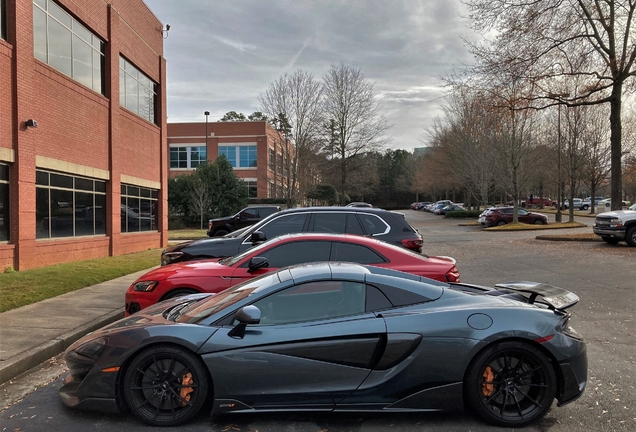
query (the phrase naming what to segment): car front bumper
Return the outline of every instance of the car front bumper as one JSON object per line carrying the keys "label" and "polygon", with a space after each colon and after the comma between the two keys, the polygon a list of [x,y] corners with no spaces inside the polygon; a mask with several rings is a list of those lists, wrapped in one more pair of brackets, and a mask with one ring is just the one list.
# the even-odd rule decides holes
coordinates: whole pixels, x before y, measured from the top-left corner
{"label": "car front bumper", "polygon": [[626,235],[625,227],[616,228],[600,227],[594,224],[593,231],[595,234],[603,237],[607,237],[614,238],[620,240],[624,240]]}
{"label": "car front bumper", "polygon": [[81,379],[73,376],[70,372],[64,379],[63,384],[59,391],[60,399],[69,407],[73,408],[112,413],[119,413],[123,411],[117,402],[116,395],[116,390],[117,373],[111,372],[105,373],[98,367],[94,365],[85,377]]}

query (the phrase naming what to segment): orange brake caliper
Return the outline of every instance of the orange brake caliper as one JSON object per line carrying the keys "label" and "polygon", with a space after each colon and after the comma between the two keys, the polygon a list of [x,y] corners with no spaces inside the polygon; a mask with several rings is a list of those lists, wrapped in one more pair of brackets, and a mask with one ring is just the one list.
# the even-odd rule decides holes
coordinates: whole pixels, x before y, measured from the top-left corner
{"label": "orange brake caliper", "polygon": [[[185,407],[190,400],[193,389],[192,387],[182,387],[180,391],[180,395],[182,399],[181,405]],[[187,386],[194,384],[193,377],[192,379],[192,374],[188,372],[188,373],[183,376],[182,381],[182,385]]]}
{"label": "orange brake caliper", "polygon": [[482,390],[483,394],[487,397],[493,394],[494,388],[494,384],[492,384],[495,376],[490,366],[487,366],[483,373],[484,382],[482,385]]}

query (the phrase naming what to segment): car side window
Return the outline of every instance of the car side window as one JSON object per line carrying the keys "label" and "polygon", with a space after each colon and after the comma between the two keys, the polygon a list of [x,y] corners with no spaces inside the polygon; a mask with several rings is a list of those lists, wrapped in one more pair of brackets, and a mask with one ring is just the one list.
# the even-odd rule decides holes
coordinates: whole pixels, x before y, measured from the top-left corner
{"label": "car side window", "polygon": [[333,242],[331,252],[331,261],[337,261],[354,262],[362,264],[375,264],[388,262],[385,259],[374,251],[365,246],[340,242]]}
{"label": "car side window", "polygon": [[529,215],[527,214],[529,213],[525,210],[519,209],[518,211],[518,215],[521,216]]}
{"label": "car side window", "polygon": [[364,232],[360,223],[355,213],[347,213],[347,223],[345,232],[349,234],[364,235]]}
{"label": "car side window", "polygon": [[314,225],[313,230],[314,232],[335,233],[344,233],[346,225],[346,213],[322,213],[318,212],[314,214]]}
{"label": "car side window", "polygon": [[366,298],[366,288],[365,283],[345,281],[327,280],[300,284],[271,295],[254,303],[261,311],[261,320],[259,325],[285,324],[311,321],[341,317],[358,314],[365,312]]}
{"label": "car side window", "polygon": [[274,208],[263,208],[259,209],[259,216],[262,218],[264,218],[274,213],[277,210]]}
{"label": "car side window", "polygon": [[360,214],[358,215],[367,235],[371,235],[382,234],[386,232],[388,228],[387,224],[380,218],[378,216],[370,214]]}
{"label": "car side window", "polygon": [[257,217],[256,211],[251,209],[247,209],[243,211],[242,211],[240,215],[241,220],[242,219],[255,218]]}
{"label": "car side window", "polygon": [[302,232],[308,213],[300,213],[298,214],[291,214],[278,217],[261,227],[259,231],[263,232],[267,239],[271,239],[278,236],[289,233],[295,233]]}
{"label": "car side window", "polygon": [[[274,247],[268,250],[257,255],[264,257],[268,260],[269,267],[276,268],[317,261],[329,261],[331,242],[327,241],[310,241],[308,242],[301,242],[289,243]],[[241,265],[241,267],[248,267],[249,261]]]}

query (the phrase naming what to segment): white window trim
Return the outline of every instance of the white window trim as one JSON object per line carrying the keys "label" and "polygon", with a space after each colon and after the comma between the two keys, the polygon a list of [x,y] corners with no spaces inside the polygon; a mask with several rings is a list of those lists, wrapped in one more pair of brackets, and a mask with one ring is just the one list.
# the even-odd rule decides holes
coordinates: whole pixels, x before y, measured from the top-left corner
{"label": "white window trim", "polygon": [[[257,166],[258,164],[258,142],[232,142],[230,143],[218,143],[217,148],[217,158],[218,156],[218,147],[243,147],[252,146],[256,147],[256,154]],[[232,169],[236,170],[257,170],[258,166],[256,167],[248,167],[237,166]],[[237,165],[240,163],[240,153],[238,150],[236,156],[236,161]]]}
{"label": "white window trim", "polygon": [[[169,150],[173,148],[181,148],[202,147],[206,147],[206,161],[207,159],[207,148],[205,143],[190,143],[186,144],[169,144]],[[191,155],[190,151],[187,151],[187,160],[186,158],[187,168],[181,168],[171,167],[168,169],[175,171],[187,171],[196,170],[196,168],[191,167]],[[170,157],[170,154],[167,156]],[[170,159],[169,162],[170,164]]]}

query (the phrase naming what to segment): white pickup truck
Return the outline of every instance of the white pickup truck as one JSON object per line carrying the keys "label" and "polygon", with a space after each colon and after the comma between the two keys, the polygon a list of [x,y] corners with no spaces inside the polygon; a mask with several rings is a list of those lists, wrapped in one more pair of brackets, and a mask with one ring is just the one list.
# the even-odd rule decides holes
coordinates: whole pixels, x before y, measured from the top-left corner
{"label": "white pickup truck", "polygon": [[606,242],[610,244],[615,244],[621,241],[625,241],[629,246],[636,247],[636,207],[632,206],[630,210],[623,210],[604,212],[597,215],[593,229],[594,233],[602,238]]}

